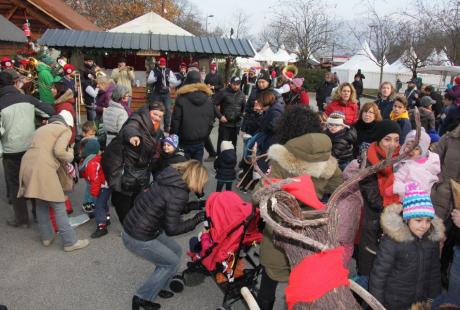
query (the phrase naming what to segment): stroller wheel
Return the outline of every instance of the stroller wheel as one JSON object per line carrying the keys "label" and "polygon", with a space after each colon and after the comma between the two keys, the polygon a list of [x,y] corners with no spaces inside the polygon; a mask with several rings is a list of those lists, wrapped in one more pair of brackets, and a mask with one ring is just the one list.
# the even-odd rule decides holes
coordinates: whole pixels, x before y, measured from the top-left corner
{"label": "stroller wheel", "polygon": [[175,275],[170,282],[169,287],[173,292],[178,293],[182,292],[184,289],[184,277],[181,275]]}

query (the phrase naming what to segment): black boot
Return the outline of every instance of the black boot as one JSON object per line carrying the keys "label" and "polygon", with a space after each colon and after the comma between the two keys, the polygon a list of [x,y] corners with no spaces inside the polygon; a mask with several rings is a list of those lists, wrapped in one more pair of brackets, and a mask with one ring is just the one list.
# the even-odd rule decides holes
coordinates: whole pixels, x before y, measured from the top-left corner
{"label": "black boot", "polygon": [[147,300],[142,299],[135,295],[134,294],[132,301],[132,310],[140,310],[141,308],[145,310],[157,310],[161,308],[161,305],[157,303],[152,302]]}
{"label": "black boot", "polygon": [[108,234],[107,225],[103,224],[99,224],[95,232],[91,234],[91,238],[96,239],[94,238],[99,238],[107,234]]}

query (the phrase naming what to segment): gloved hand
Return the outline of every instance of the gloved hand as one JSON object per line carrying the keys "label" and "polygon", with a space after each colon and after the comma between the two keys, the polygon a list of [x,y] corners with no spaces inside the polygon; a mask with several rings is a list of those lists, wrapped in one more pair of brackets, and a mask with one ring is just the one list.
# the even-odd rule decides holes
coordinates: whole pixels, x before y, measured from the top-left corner
{"label": "gloved hand", "polygon": [[195,225],[199,225],[197,224],[204,222],[206,219],[206,213],[203,211],[201,211],[197,213],[193,218],[193,219],[195,223]]}

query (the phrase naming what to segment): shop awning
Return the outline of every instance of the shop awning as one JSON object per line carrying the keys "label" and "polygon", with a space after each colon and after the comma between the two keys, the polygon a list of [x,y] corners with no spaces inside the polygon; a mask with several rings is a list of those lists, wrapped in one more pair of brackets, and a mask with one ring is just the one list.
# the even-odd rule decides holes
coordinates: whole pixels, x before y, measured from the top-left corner
{"label": "shop awning", "polygon": [[147,51],[188,53],[218,55],[225,55],[247,57],[253,57],[256,53],[249,40],[243,39],[232,39],[212,37],[204,37],[151,34],[131,33],[99,32],[93,31],[81,31],[57,29],[48,29],[38,41],[39,44],[58,48],[75,48],[117,50]]}

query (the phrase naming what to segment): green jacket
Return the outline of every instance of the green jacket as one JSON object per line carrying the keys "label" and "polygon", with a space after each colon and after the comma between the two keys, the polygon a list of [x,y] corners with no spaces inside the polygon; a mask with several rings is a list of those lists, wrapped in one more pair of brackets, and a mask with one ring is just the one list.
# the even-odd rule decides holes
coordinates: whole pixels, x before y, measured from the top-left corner
{"label": "green jacket", "polygon": [[[275,144],[269,148],[268,153],[269,162],[271,169],[270,177],[281,179],[309,174],[312,178],[317,195],[321,199],[324,194],[331,194],[342,182],[341,170],[339,169],[337,161],[331,154],[332,144],[330,139],[327,135],[320,133],[311,133],[289,140],[285,145]],[[273,242],[273,230],[266,224],[260,250],[260,261],[268,275],[272,279],[276,281],[287,281],[290,273],[290,266],[287,258],[283,250],[275,246]]]}
{"label": "green jacket", "polygon": [[60,77],[53,78],[52,71],[51,67],[43,63],[39,63],[37,67],[38,76],[38,80],[39,86],[38,86],[40,98],[41,101],[47,103],[54,104],[55,99],[54,98],[51,91],[51,87],[53,83],[60,80]]}

